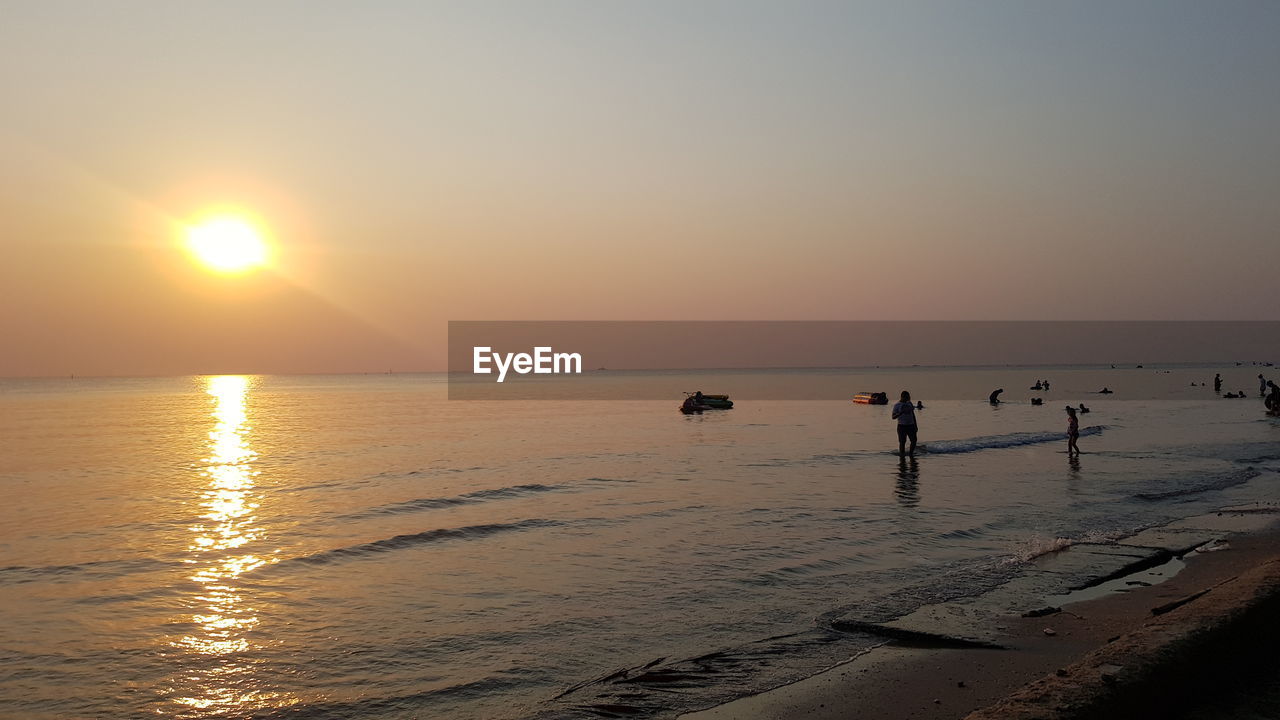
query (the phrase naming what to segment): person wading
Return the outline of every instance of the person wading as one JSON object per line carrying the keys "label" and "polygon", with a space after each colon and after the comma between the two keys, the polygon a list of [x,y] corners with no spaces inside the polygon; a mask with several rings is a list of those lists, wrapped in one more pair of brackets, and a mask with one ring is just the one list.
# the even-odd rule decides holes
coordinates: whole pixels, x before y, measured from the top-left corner
{"label": "person wading", "polygon": [[[909,392],[904,390],[901,394],[900,402],[895,404],[892,411],[892,418],[897,420],[897,429],[900,458],[909,455],[913,456],[916,448],[918,428],[915,413],[915,408],[911,401]],[[906,448],[906,443],[909,438],[910,445],[909,452]]]}

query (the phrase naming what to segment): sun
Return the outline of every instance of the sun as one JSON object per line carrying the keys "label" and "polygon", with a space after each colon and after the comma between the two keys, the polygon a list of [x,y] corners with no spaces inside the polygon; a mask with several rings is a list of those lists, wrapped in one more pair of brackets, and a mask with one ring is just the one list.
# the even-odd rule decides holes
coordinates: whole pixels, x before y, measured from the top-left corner
{"label": "sun", "polygon": [[232,216],[219,216],[204,220],[186,229],[186,246],[195,259],[213,271],[230,274],[241,273],[267,266],[270,259],[270,250],[260,231],[250,222],[240,217]]}

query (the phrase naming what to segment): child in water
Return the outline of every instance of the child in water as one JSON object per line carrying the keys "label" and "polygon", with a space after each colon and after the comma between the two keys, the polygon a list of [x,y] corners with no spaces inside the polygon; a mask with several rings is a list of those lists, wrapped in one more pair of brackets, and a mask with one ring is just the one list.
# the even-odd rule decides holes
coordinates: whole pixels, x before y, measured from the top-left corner
{"label": "child in water", "polygon": [[1080,454],[1077,442],[1079,434],[1078,421],[1076,409],[1067,405],[1066,410],[1068,417],[1067,433],[1068,441],[1068,454]]}

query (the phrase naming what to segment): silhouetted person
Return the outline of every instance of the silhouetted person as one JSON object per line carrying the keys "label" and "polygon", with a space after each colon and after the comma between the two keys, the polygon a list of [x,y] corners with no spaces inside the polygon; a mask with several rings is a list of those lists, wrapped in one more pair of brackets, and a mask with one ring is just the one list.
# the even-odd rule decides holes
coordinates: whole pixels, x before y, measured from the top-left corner
{"label": "silhouetted person", "polygon": [[1221,392],[1222,382],[1220,374],[1215,374],[1214,383],[1214,388],[1215,392]]}
{"label": "silhouetted person", "polygon": [[1079,406],[1079,412],[1082,414],[1091,412],[1091,410],[1087,407],[1082,404],[1084,403],[1080,403]]}
{"label": "silhouetted person", "polygon": [[[914,406],[911,402],[909,392],[904,390],[901,394],[900,402],[896,403],[892,410],[892,418],[897,420],[897,431],[900,457],[904,457],[909,454],[913,457],[917,442],[918,427],[914,411]],[[906,441],[910,439],[910,450],[906,451]]]}
{"label": "silhouetted person", "polygon": [[922,401],[917,401],[915,408],[918,410],[920,410],[924,409],[924,405],[923,405]]}
{"label": "silhouetted person", "polygon": [[990,404],[995,405],[1000,403],[999,395],[1004,391],[1003,388],[993,391],[989,396],[989,400]]}
{"label": "silhouetted person", "polygon": [[1258,374],[1259,384],[1259,392],[1260,396],[1266,396],[1267,382],[1262,374]]}
{"label": "silhouetted person", "polygon": [[1109,388],[1104,386],[1105,387],[1101,390],[1097,392],[1100,394],[1110,394],[1114,393]]}
{"label": "silhouetted person", "polygon": [[1272,412],[1280,412],[1280,388],[1272,381],[1267,381],[1266,385],[1270,390],[1264,402],[1266,409]]}
{"label": "silhouetted person", "polygon": [[1068,454],[1076,453],[1080,453],[1077,443],[1079,433],[1078,420],[1075,408],[1066,405],[1066,411],[1068,415],[1067,438],[1068,436]]}

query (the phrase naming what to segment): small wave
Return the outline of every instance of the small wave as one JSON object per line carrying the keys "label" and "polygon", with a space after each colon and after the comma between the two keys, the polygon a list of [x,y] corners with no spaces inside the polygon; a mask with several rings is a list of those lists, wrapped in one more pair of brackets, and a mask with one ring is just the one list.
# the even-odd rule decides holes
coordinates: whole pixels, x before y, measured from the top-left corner
{"label": "small wave", "polygon": [[1014,564],[1029,562],[1043,556],[1049,555],[1079,545],[1114,545],[1116,541],[1131,534],[1142,528],[1098,530],[1086,532],[1076,537],[1033,537],[1014,549],[1012,556],[1005,561]]}
{"label": "small wave", "polygon": [[463,699],[483,698],[499,692],[523,686],[525,682],[517,678],[507,678],[492,676],[480,680],[456,684],[423,691],[396,695],[373,695],[346,701],[325,701],[258,710],[247,716],[259,720],[270,720],[301,717],[305,718],[328,717],[369,717],[377,715],[417,716],[423,709]]}
{"label": "small wave", "polygon": [[1151,502],[1185,497],[1223,489],[1245,483],[1262,473],[1252,468],[1247,469],[1215,476],[1200,480],[1159,492],[1153,492],[1139,493],[1131,496],[1136,499]]}
{"label": "small wave", "polygon": [[286,559],[263,568],[277,568],[294,564],[320,565],[443,541],[478,539],[501,533],[564,525],[562,521],[543,519],[530,519],[511,523],[503,523],[469,526],[458,528],[443,528],[412,534],[406,534],[362,544],[319,552],[309,555]]}
{"label": "small wave", "polygon": [[[691,657],[660,657],[639,665],[618,668],[567,688],[551,699],[542,711],[531,716],[539,720],[577,720],[628,717],[669,717],[709,704],[757,693],[765,687],[774,687],[814,674],[884,643],[882,639],[863,634],[834,632],[826,628],[817,627],[778,635]],[[792,666],[778,662],[782,657],[794,661],[805,656],[812,657],[808,663]],[[761,676],[767,678],[762,687]]]}
{"label": "small wave", "polygon": [[[918,447],[918,452],[933,454],[957,454],[989,449],[995,449],[1063,441],[1066,437],[1065,431],[1044,431],[1040,432],[1023,432],[955,440],[930,441]],[[898,455],[896,450],[881,451],[857,451],[829,454],[819,454],[803,460],[774,458],[751,463],[744,463],[742,467],[783,467],[801,465],[839,464],[855,461],[863,458],[887,454]],[[1098,435],[1109,426],[1090,426],[1080,430],[1080,436]]]}
{"label": "small wave", "polygon": [[967,528],[958,528],[938,534],[937,538],[945,541],[978,539],[987,535],[989,531],[1001,528],[1001,523],[996,521],[992,521],[979,526]]}
{"label": "small wave", "polygon": [[389,514],[397,514],[479,503],[491,500],[518,497],[536,493],[546,492],[564,489],[565,485],[545,485],[534,483],[501,488],[480,490],[451,497],[422,498],[384,505],[337,516],[340,519],[359,519]]}
{"label": "small wave", "polygon": [[141,572],[148,572],[171,564],[148,558],[136,558],[138,559],[93,561],[78,564],[37,566],[9,566],[0,568],[0,585],[15,585],[33,582],[57,582],[88,579],[97,580],[107,580]]}
{"label": "small wave", "polygon": [[[1065,432],[1056,431],[1052,432],[1024,432],[990,436],[983,436],[959,440],[927,442],[923,450],[930,454],[953,454],[973,452],[981,450],[1006,448],[1062,441],[1066,436]],[[1080,430],[1080,436],[1088,436],[1100,434],[1107,426],[1089,426]]]}
{"label": "small wave", "polygon": [[1015,552],[1012,562],[1028,562],[1037,558],[1064,550],[1074,545],[1076,541],[1070,538],[1057,537],[1052,539],[1044,538],[1034,538],[1028,541],[1019,551]]}

